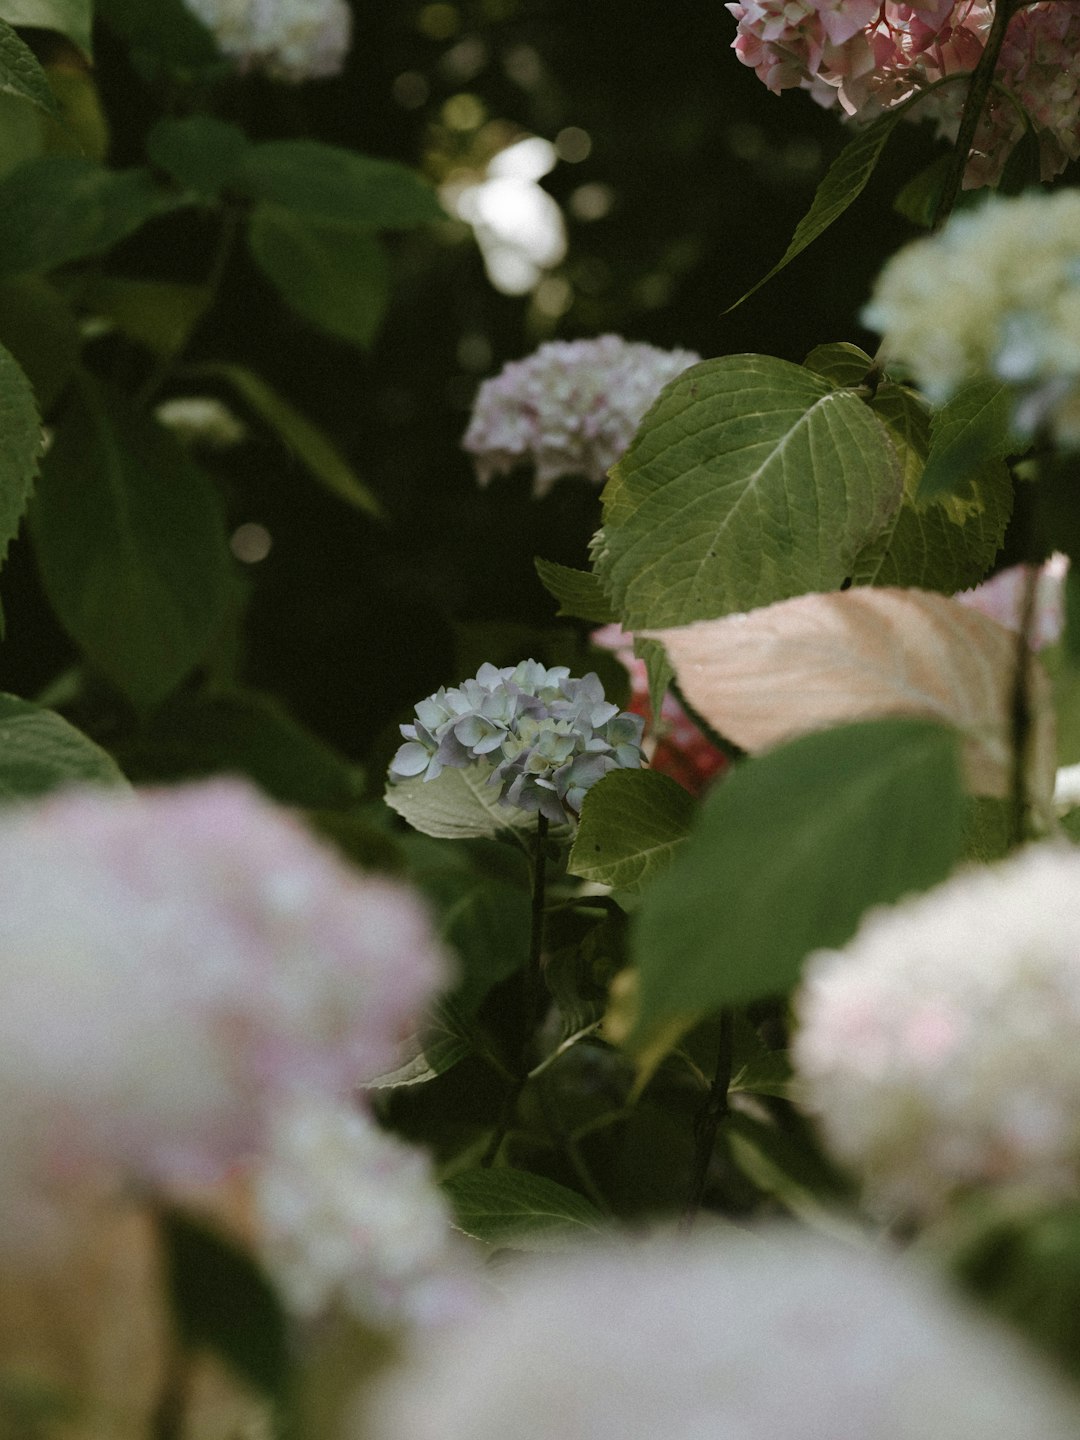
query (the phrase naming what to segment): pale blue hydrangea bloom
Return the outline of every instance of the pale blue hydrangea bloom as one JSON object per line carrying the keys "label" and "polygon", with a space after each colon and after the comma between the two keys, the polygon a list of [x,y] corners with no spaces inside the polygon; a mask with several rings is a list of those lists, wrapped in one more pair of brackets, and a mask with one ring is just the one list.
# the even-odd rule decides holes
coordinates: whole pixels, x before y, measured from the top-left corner
{"label": "pale blue hydrangea bloom", "polygon": [[587,790],[606,773],[617,768],[637,768],[641,762],[642,719],[605,700],[602,684],[594,673],[574,679],[566,666],[546,668],[531,659],[512,667],[482,666],[475,677],[452,689],[443,688],[417,705],[414,722],[400,727],[406,742],[399,748],[390,766],[391,781],[422,776],[425,781],[436,778],[445,769],[485,763],[491,766],[491,783],[499,783],[501,801],[560,823],[576,818]]}

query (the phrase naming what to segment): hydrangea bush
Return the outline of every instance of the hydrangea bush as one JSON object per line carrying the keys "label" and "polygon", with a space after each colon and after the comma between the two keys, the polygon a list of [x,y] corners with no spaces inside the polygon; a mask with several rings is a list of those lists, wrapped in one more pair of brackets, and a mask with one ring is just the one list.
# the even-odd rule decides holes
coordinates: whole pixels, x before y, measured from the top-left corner
{"label": "hydrangea bush", "polygon": [[[1065,0],[716,0],[707,104],[685,66],[636,46],[645,26],[690,50],[664,7],[623,7],[599,91],[580,20],[546,0],[378,7],[330,0],[0,0],[0,648],[8,693],[0,693],[0,1432],[40,1440],[510,1436],[1053,1439],[1080,1434],[1075,1318],[1080,1306],[1080,667],[1076,466],[1080,417],[1080,6]],[[761,196],[794,206],[809,206],[773,270]],[[897,204],[846,253],[827,232],[848,207]],[[762,286],[795,260],[778,319]],[[487,226],[505,263],[483,267],[474,238]]]}

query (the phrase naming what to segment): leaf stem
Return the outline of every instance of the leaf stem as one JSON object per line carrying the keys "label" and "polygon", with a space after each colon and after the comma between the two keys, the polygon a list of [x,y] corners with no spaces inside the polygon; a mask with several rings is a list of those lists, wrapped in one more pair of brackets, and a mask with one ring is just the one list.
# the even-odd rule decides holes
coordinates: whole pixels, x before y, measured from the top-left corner
{"label": "leaf stem", "polygon": [[721,1122],[729,1112],[729,1089],[733,1065],[734,1012],[729,1006],[720,1011],[720,1029],[714,1077],[707,1096],[701,1106],[695,1121],[695,1157],[690,1189],[679,1227],[682,1233],[688,1233],[692,1228],[700,1210],[706,1190],[709,1166],[713,1155]]}

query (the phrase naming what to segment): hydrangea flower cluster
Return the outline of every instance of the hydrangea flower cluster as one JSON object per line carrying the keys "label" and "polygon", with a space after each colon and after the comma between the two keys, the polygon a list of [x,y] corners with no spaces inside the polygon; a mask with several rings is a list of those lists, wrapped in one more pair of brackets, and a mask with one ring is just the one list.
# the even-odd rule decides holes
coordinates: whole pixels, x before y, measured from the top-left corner
{"label": "hydrangea flower cluster", "polygon": [[[982,54],[995,15],[992,0],[921,0],[914,4],[875,0],[747,0],[726,5],[739,24],[734,50],[774,92],[791,87],[805,88],[822,105],[839,104],[849,115],[866,120],[951,76],[971,73]],[[974,141],[964,183],[968,188],[997,183],[1010,151],[1026,130],[1018,103],[1030,118],[1040,143],[1042,179],[1050,180],[1080,153],[1080,8],[1048,0],[1022,8],[1010,21],[995,76],[1008,93],[994,89]],[[936,118],[941,134],[954,140],[967,87],[960,81],[936,90],[908,112],[912,119]]]}
{"label": "hydrangea flower cluster", "polygon": [[1080,853],[1050,845],[1034,847],[999,865],[963,872],[928,894],[870,913],[846,950],[811,956],[797,1006],[799,1023],[792,1054],[805,1104],[818,1117],[832,1152],[864,1176],[869,1202],[883,1213],[932,1214],[956,1189],[978,1184],[1025,1185],[1050,1194],[1076,1194],[1080,1173]]}
{"label": "hydrangea flower cluster", "polygon": [[902,1260],[791,1228],[741,1235],[728,1228],[721,1237],[680,1244],[668,1240],[573,1252],[502,1272],[505,1294],[443,1333],[422,1334],[348,1433],[369,1440],[546,1440],[555,1435],[584,1440],[702,1440],[703,1436],[742,1440],[925,1440],[929,1435],[970,1440],[996,1434],[1015,1440],[1072,1440],[1080,1425],[1076,1398],[1034,1357]]}
{"label": "hydrangea flower cluster", "polygon": [[941,231],[904,247],[885,265],[862,319],[882,334],[884,359],[901,363],[935,404],[948,400],[963,382],[977,376],[993,376],[1013,386],[1019,399],[1014,419],[1018,432],[1028,434],[1045,425],[1066,448],[1080,445],[1080,191],[1064,190],[1006,199],[993,197],[976,210],[954,214]]}
{"label": "hydrangea flower cluster", "polygon": [[301,825],[238,782],[214,782],[137,795],[105,791],[78,791],[0,813],[0,863],[5,879],[0,905],[0,1142],[4,1155],[4,1217],[34,1211],[36,1194],[62,1193],[83,1175],[124,1175],[169,1189],[213,1182],[237,1163],[259,1153],[275,1110],[298,1093],[344,1098],[361,1076],[393,1063],[400,1037],[412,1030],[437,987],[447,981],[447,965],[420,900],[398,883],[359,875],[311,838]]}
{"label": "hydrangea flower cluster", "polygon": [[365,1111],[338,1103],[306,1099],[282,1109],[273,1119],[268,1151],[253,1180],[261,1257],[290,1309],[301,1318],[314,1319],[340,1306],[367,1325],[432,1324],[468,1305],[470,1272],[453,1238],[451,1208],[436,1185],[427,1155],[380,1129]]}
{"label": "hydrangea flower cluster", "polygon": [[446,768],[463,768],[480,762],[493,766],[489,782],[500,786],[500,802],[543,815],[556,824],[574,819],[588,790],[605,774],[616,768],[637,768],[641,763],[642,719],[605,700],[603,688],[595,673],[572,679],[567,667],[546,668],[531,659],[512,667],[481,666],[475,677],[452,689],[443,688],[416,705],[415,722],[399,727],[407,742],[399,748],[390,766],[390,779],[435,778]]}
{"label": "hydrangea flower cluster", "polygon": [[223,54],[236,61],[240,71],[261,70],[275,78],[295,82],[340,74],[351,43],[351,12],[346,0],[183,0],[189,10],[212,32]]}
{"label": "hydrangea flower cluster", "polygon": [[543,344],[530,358],[508,364],[499,375],[481,384],[462,445],[474,458],[481,485],[529,460],[535,467],[534,495],[542,497],[561,476],[583,476],[598,484],[628,447],[642,418],[665,385],[702,358],[687,350],[665,351],[647,344],[628,342],[612,334],[595,339]]}

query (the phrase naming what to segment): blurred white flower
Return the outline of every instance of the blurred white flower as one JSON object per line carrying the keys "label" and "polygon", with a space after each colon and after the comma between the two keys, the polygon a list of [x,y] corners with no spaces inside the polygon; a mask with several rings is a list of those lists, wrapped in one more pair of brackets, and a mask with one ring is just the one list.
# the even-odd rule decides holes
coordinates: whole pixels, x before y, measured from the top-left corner
{"label": "blurred white flower", "polygon": [[423,1335],[352,1432],[372,1440],[704,1440],[980,1440],[995,1434],[1014,1440],[1075,1440],[1080,1420],[1075,1398],[1013,1342],[896,1260],[791,1229],[627,1248],[587,1252],[502,1272],[506,1297],[443,1333]]}
{"label": "blurred white flower", "polygon": [[629,342],[612,334],[590,340],[548,342],[527,359],[507,364],[499,375],[482,383],[462,446],[473,456],[480,484],[527,462],[535,467],[534,494],[542,497],[561,476],[582,475],[599,484],[630,443],[640,422],[665,385],[702,358],[687,350],[665,351],[647,344]]}
{"label": "blurred white flower", "polygon": [[366,1113],[347,1105],[305,1100],[282,1109],[272,1118],[269,1151],[254,1173],[254,1193],[262,1259],[289,1307],[303,1318],[314,1318],[340,1305],[361,1322],[378,1326],[431,1323],[454,1313],[470,1286],[463,1245],[452,1229],[451,1209],[436,1186],[429,1161],[422,1152],[381,1130]]}
{"label": "blurred white flower", "polygon": [[223,402],[213,397],[205,396],[184,396],[172,398],[157,405],[154,412],[157,421],[170,430],[184,443],[205,446],[210,449],[219,450],[228,449],[245,439],[246,428]]}
{"label": "blurred white flower", "polygon": [[799,1021],[792,1054],[803,1102],[819,1120],[831,1152],[862,1175],[870,1205],[883,1213],[932,1213],[958,1188],[978,1184],[1021,1185],[1053,1195],[1076,1194],[1080,1171],[1080,850],[1041,844],[995,866],[963,871],[934,891],[869,914],[846,950],[810,956],[797,1005]]}
{"label": "blurred white flower", "polygon": [[313,839],[298,822],[239,782],[218,781],[138,795],[86,790],[0,812],[0,955],[0,1123],[6,1214],[38,1186],[60,1190],[81,1177],[115,1172],[165,1186],[186,1187],[216,1180],[232,1165],[259,1153],[276,1107],[299,1091],[343,1098],[359,1078],[389,1064],[447,971],[421,902],[401,885],[356,873]]}
{"label": "blurred white flower", "polygon": [[881,334],[884,360],[901,362],[934,403],[946,402],[967,379],[991,375],[1013,386],[1018,400],[1013,422],[1023,434],[1047,426],[1066,447],[1080,445],[1080,191],[1066,189],[1052,193],[1035,192],[1009,199],[993,197],[977,210],[955,213],[941,231],[905,246],[885,265],[862,319]]}
{"label": "blurred white flower", "polygon": [[346,0],[183,0],[189,10],[213,33],[221,50],[243,70],[262,70],[274,77],[293,82],[336,75],[342,70],[351,42],[351,12]]}

